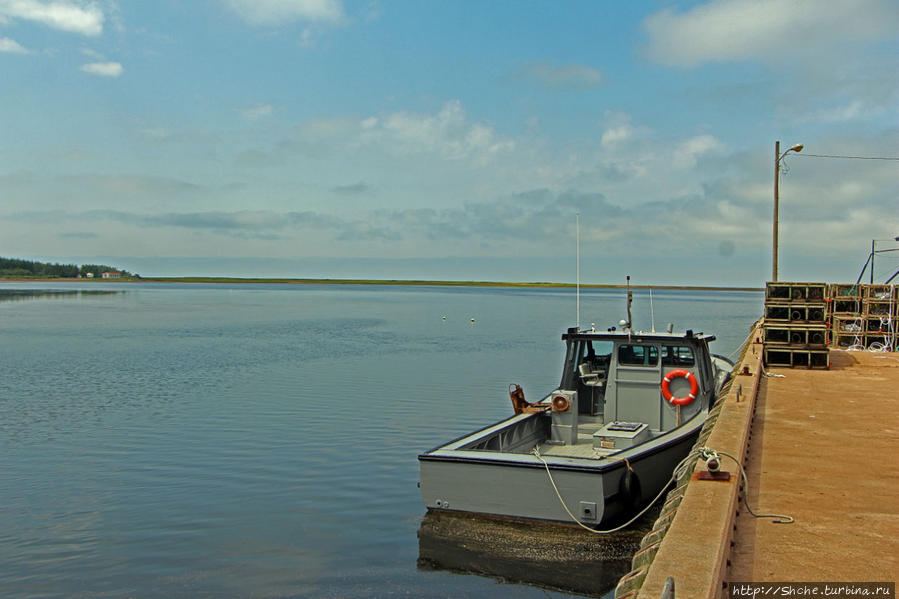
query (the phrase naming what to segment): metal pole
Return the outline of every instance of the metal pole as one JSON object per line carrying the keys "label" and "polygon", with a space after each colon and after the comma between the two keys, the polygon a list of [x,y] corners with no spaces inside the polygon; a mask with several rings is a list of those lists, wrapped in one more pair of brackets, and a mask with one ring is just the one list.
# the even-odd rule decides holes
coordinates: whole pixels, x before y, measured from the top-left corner
{"label": "metal pole", "polygon": [[675,582],[673,578],[669,576],[666,581],[661,594],[660,599],[675,599]]}
{"label": "metal pole", "polygon": [[773,220],[773,228],[772,281],[777,283],[778,279],[778,235],[779,201],[779,171],[780,149],[780,142],[776,140],[775,147],[774,180],[774,197]]}
{"label": "metal pole", "polygon": [[871,250],[871,265],[870,280],[870,284],[873,285],[874,283],[874,268],[875,246],[875,240],[872,239]]}

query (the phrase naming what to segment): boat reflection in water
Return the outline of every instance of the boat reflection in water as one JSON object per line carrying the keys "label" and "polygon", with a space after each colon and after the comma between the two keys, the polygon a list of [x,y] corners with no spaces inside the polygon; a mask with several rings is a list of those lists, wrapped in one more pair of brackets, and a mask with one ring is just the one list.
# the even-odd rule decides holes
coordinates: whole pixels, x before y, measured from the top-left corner
{"label": "boat reflection in water", "polygon": [[479,515],[450,511],[429,510],[424,517],[419,530],[419,549],[418,568],[425,570],[440,570],[494,577],[508,583],[520,583],[593,597],[602,597],[613,590],[620,578],[630,571],[632,555],[638,550],[641,539],[650,530],[658,510],[652,510],[627,530],[605,535],[592,534],[574,525]]}

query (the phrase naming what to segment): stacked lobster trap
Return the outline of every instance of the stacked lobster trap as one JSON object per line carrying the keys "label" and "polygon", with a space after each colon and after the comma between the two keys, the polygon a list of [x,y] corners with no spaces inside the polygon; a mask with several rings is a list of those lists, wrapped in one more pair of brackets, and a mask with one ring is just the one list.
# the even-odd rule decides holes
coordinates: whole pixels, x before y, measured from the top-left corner
{"label": "stacked lobster trap", "polygon": [[763,323],[764,358],[767,366],[819,368],[830,368],[829,348],[875,351],[897,351],[899,340],[899,285],[802,283],[798,282],[769,282],[766,287],[765,316]]}
{"label": "stacked lobster trap", "polygon": [[827,283],[769,282],[766,287],[765,314],[763,325],[764,357],[765,364],[771,366],[818,368],[830,368],[830,359],[828,346],[827,307]]}
{"label": "stacked lobster trap", "polygon": [[899,322],[899,288],[895,285],[857,284],[830,284],[827,292],[829,329],[828,342],[831,347],[847,349],[878,351],[897,351],[897,322]]}

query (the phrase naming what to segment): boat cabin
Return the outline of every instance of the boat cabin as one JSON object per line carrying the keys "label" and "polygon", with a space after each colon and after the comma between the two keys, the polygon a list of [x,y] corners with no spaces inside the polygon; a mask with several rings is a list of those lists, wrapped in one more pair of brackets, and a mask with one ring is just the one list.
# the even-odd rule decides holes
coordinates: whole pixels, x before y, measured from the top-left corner
{"label": "boat cabin", "polygon": [[[709,353],[708,343],[715,338],[688,331],[684,334],[605,331],[607,332],[581,331],[571,327],[562,337],[566,344],[566,355],[559,390],[577,392],[577,418],[582,421],[599,423],[630,422],[645,423],[652,432],[656,433],[674,428],[700,411],[709,407],[709,398],[714,394],[716,379]],[[674,405],[664,397],[662,385],[665,376],[675,371],[690,373],[698,388],[695,398],[681,405]],[[687,398],[692,390],[690,376],[675,376],[668,386],[672,398]]]}

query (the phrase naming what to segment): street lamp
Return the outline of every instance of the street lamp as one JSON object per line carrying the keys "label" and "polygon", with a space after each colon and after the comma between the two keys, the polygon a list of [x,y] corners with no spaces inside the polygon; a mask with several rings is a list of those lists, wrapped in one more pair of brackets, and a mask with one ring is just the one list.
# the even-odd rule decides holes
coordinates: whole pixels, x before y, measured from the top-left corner
{"label": "street lamp", "polygon": [[801,144],[795,144],[781,154],[780,149],[780,141],[776,141],[775,148],[774,192],[773,229],[773,255],[772,282],[778,282],[778,224],[779,202],[779,174],[782,160],[790,151],[801,152],[804,146]]}

